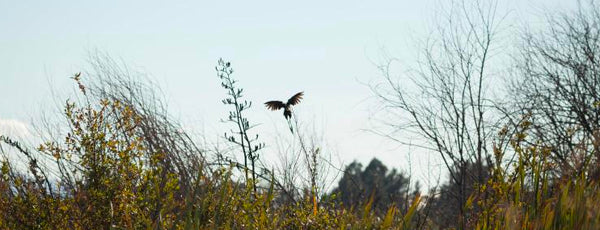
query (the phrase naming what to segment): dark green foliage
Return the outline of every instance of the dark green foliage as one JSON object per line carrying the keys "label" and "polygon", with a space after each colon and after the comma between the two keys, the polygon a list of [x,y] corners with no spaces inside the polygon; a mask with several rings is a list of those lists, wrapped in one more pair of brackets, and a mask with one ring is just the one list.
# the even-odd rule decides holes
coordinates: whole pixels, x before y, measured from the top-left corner
{"label": "dark green foliage", "polygon": [[411,201],[415,195],[419,193],[418,185],[411,189],[410,178],[404,174],[399,172],[395,169],[388,171],[387,167],[380,161],[374,157],[363,172],[362,165],[356,161],[347,166],[342,177],[338,183],[338,187],[333,190],[332,194],[336,194],[344,207],[357,207],[372,199],[372,208],[376,213],[381,214],[385,213],[391,206],[395,206],[401,210],[406,211],[410,205]]}
{"label": "dark green foliage", "polygon": [[[468,220],[471,212],[461,213],[457,207],[464,207],[470,196],[479,191],[479,187],[483,184],[485,184],[489,177],[489,168],[484,166],[482,171],[483,178],[479,179],[477,171],[480,169],[473,164],[467,164],[464,168],[455,167],[455,175],[459,175],[465,179],[461,180],[464,184],[457,184],[454,180],[450,180],[446,183],[442,185],[436,191],[431,191],[438,195],[431,200],[428,208],[431,210],[431,220],[437,225],[443,228],[447,228],[455,226],[459,226],[459,215],[465,215]],[[467,192],[460,192],[463,190]],[[460,204],[459,201],[463,201]]]}

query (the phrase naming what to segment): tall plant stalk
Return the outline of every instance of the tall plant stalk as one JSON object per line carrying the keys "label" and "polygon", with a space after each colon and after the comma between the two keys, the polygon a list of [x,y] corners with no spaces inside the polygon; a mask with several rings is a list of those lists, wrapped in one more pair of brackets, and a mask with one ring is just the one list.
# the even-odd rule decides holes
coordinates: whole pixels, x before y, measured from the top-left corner
{"label": "tall plant stalk", "polygon": [[[245,178],[247,182],[251,180],[251,186],[256,194],[256,176],[255,164],[259,156],[257,152],[265,146],[262,143],[254,144],[258,139],[258,134],[253,138],[249,137],[248,132],[253,126],[250,125],[248,119],[243,116],[243,111],[250,108],[252,104],[250,101],[243,100],[242,97],[243,89],[236,86],[237,80],[232,78],[233,70],[230,63],[219,58],[216,69],[218,77],[222,80],[221,85],[223,88],[227,90],[227,97],[222,100],[223,104],[232,106],[232,108],[225,122],[230,122],[235,124],[236,130],[231,130],[231,134],[225,133],[224,137],[230,142],[240,147],[244,156],[244,170]],[[249,168],[249,162],[251,169]]]}

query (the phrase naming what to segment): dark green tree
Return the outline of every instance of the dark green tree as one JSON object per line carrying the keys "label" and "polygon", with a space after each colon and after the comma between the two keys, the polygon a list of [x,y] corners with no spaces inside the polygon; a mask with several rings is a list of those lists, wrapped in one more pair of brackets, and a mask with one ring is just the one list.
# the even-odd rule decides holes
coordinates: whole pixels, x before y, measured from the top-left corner
{"label": "dark green tree", "polygon": [[455,166],[453,170],[455,175],[460,175],[466,179],[463,184],[459,184],[455,181],[451,179],[440,187],[438,191],[431,192],[432,198],[429,204],[429,210],[431,210],[430,219],[441,229],[451,228],[460,226],[459,220],[463,219],[468,220],[472,219],[471,214],[475,211],[481,211],[475,206],[470,212],[465,212],[465,217],[460,217],[461,213],[456,211],[458,207],[465,205],[457,201],[466,200],[481,186],[481,182],[478,182],[478,177],[472,176],[479,173],[479,169],[483,168],[483,181],[486,181],[489,177],[489,167],[485,165],[479,166],[472,164],[467,164],[462,167]]}
{"label": "dark green tree", "polygon": [[362,164],[355,161],[348,165],[345,170],[343,176],[339,182],[338,187],[332,191],[339,196],[339,200],[345,207],[355,207],[368,201],[372,198],[373,202],[372,207],[376,212],[381,213],[386,212],[391,205],[396,205],[400,210],[404,210],[408,207],[413,196],[419,192],[419,186],[418,184],[411,188],[410,177],[394,169],[390,170],[379,160],[374,157],[363,171]]}

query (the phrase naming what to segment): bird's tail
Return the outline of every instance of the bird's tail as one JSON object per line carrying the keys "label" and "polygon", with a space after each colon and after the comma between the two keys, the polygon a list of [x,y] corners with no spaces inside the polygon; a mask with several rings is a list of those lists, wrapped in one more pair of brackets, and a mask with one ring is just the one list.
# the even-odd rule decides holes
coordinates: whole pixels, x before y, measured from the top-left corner
{"label": "bird's tail", "polygon": [[287,119],[288,125],[290,130],[293,135],[294,132],[293,125],[291,119]]}

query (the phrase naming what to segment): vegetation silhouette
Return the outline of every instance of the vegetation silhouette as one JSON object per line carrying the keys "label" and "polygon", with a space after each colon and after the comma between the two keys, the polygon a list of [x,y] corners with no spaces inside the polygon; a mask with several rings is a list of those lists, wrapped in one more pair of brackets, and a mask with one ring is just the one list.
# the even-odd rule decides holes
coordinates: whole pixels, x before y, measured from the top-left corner
{"label": "vegetation silhouette", "polygon": [[271,110],[282,109],[292,131],[292,141],[283,144],[292,155],[281,169],[275,169],[260,157],[267,145],[276,141],[260,139],[247,117],[252,111],[251,102],[244,99],[243,89],[233,74],[232,63],[219,59],[215,69],[227,96],[221,101],[230,110],[225,122],[234,128],[223,135],[225,146],[212,146],[193,135],[168,113],[163,99],[156,94],[157,87],[143,75],[101,53],[91,54],[90,68],[73,75],[75,95],[61,102],[60,119],[39,123],[41,143],[31,146],[0,133],[0,229],[388,229],[598,229],[600,225],[600,119],[600,70],[597,65],[600,54],[600,8],[594,2],[584,3],[578,11],[550,16],[546,31],[535,33],[526,30],[521,49],[510,72],[516,75],[513,84],[501,89],[511,96],[496,100],[487,93],[490,77],[489,62],[494,50],[496,4],[486,5],[478,1],[473,5],[460,5],[459,15],[450,15],[447,26],[439,26],[440,43],[425,50],[425,60],[412,75],[412,89],[399,83],[386,65],[381,66],[384,83],[372,86],[373,92],[381,101],[382,111],[393,118],[385,120],[386,129],[378,132],[403,144],[413,144],[412,140],[394,134],[410,134],[422,141],[413,145],[428,153],[439,155],[448,180],[422,192],[416,177],[400,169],[391,169],[375,157],[366,167],[355,161],[337,170],[343,175],[333,190],[324,189],[322,168],[333,164],[324,157],[329,151],[311,135],[307,135],[291,109],[303,99],[303,92],[297,93],[287,101],[269,101],[264,104]]}

